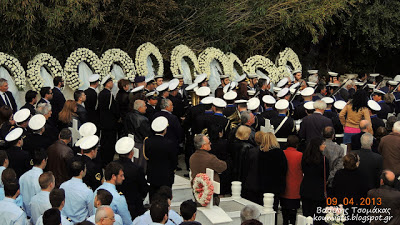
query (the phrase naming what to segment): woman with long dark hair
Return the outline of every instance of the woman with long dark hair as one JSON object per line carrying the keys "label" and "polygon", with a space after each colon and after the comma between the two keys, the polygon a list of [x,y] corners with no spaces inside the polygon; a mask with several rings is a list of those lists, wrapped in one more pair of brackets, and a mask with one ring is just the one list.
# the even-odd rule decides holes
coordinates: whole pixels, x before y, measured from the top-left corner
{"label": "woman with long dark hair", "polygon": [[[307,147],[303,154],[301,165],[304,176],[300,188],[300,193],[302,204],[303,215],[307,217],[316,215],[320,216],[316,213],[318,207],[324,208],[326,204],[326,182],[329,175],[329,164],[328,159],[325,158],[322,153],[325,149],[326,145],[324,139],[320,137],[316,137],[311,139],[307,146]],[[322,221],[315,221],[317,224]]]}
{"label": "woman with long dark hair", "polygon": [[13,113],[12,109],[8,106],[6,105],[4,105],[0,107],[0,139],[3,140],[4,140],[5,136],[9,133],[10,129],[15,125],[15,121],[13,119]]}
{"label": "woman with long dark hair", "polygon": [[[344,131],[343,144],[351,144],[351,136],[361,132],[359,126],[360,120],[367,120],[371,123],[370,115],[368,109],[367,104],[368,100],[368,96],[366,91],[360,88],[354,95],[352,100],[347,103],[347,104],[340,113],[339,116],[340,121],[344,127]],[[373,134],[372,128],[370,133]]]}

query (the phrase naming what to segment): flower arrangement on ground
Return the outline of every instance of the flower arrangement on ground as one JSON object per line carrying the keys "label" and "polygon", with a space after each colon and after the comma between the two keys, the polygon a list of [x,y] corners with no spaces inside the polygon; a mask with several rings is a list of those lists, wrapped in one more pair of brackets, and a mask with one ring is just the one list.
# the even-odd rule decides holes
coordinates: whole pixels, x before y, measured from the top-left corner
{"label": "flower arrangement on ground", "polygon": [[171,55],[171,65],[170,67],[172,74],[174,77],[178,75],[183,75],[182,66],[182,59],[187,58],[192,62],[188,62],[191,71],[194,71],[193,75],[200,72],[198,60],[195,54],[188,46],[184,45],[178,45],[172,50]]}
{"label": "flower arrangement on ground", "polygon": [[28,62],[27,67],[27,74],[26,74],[29,82],[33,90],[38,92],[43,87],[44,81],[41,75],[40,74],[40,70],[42,66],[45,66],[46,68],[50,73],[53,77],[58,76],[64,77],[64,71],[59,61],[48,53],[41,53],[37,55],[32,59],[32,60]]}
{"label": "flower arrangement on ground", "polygon": [[206,48],[203,52],[202,51],[198,57],[200,72],[203,73],[207,74],[208,78],[209,78],[211,74],[211,70],[210,66],[211,62],[215,59],[222,65],[222,70],[224,70],[219,72],[226,74],[226,70],[229,66],[228,59],[226,55],[219,49],[211,47],[208,47],[210,48]]}
{"label": "flower arrangement on ground", "polygon": [[111,72],[112,66],[115,63],[119,64],[122,68],[126,77],[129,79],[129,78],[133,79],[134,78],[136,74],[135,69],[135,65],[131,57],[125,52],[123,50],[114,48],[115,49],[110,49],[103,53],[101,57],[101,61],[103,65],[104,73],[104,74],[108,74]]}
{"label": "flower arrangement on ground", "polygon": [[259,55],[255,55],[247,59],[245,63],[244,64],[244,71],[249,74],[255,74],[258,68],[265,70],[268,74],[269,79],[270,78],[272,82],[277,83],[280,79],[280,75],[279,77],[280,72],[273,62],[269,59],[263,56]]}
{"label": "flower arrangement on ground", "polygon": [[23,90],[25,88],[26,84],[25,71],[18,60],[14,57],[10,55],[0,52],[0,66],[2,66],[6,68],[9,72],[12,77],[14,77],[14,81],[16,85],[19,90]]}
{"label": "flower arrangement on ground", "polygon": [[135,64],[136,66],[136,71],[139,76],[147,76],[149,72],[147,68],[147,58],[151,55],[155,56],[156,62],[153,61],[154,64],[156,64],[156,68],[154,68],[157,76],[163,74],[164,70],[163,59],[161,54],[159,50],[156,46],[149,42],[148,42],[139,46],[136,52]]}

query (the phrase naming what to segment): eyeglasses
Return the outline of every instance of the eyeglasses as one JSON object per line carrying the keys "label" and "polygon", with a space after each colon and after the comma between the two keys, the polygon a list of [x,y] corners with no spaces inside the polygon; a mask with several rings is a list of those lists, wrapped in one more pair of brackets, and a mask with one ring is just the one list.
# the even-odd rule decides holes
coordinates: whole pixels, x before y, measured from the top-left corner
{"label": "eyeglasses", "polygon": [[111,221],[115,221],[115,217],[110,218],[106,217],[103,218],[106,219],[110,219]]}

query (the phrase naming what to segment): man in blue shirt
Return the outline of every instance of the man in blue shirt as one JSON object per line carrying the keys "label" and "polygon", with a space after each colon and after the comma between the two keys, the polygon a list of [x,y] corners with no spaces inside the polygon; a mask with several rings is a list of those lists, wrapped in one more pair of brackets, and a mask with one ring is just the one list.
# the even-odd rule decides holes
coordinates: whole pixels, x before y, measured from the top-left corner
{"label": "man in blue shirt", "polygon": [[47,155],[46,150],[42,149],[34,152],[32,161],[34,166],[28,171],[21,176],[19,180],[20,186],[20,192],[22,196],[23,200],[23,206],[26,213],[28,217],[31,217],[31,212],[29,204],[33,196],[39,193],[41,189],[39,183],[39,176],[43,173],[43,169],[46,167],[47,161]]}
{"label": "man in blue shirt", "polygon": [[[64,225],[73,225],[73,224],[70,219],[64,216],[61,212],[65,204],[65,191],[62,189],[54,189],[50,192],[49,199],[52,207],[57,209],[60,211],[61,215],[61,224]],[[44,215],[40,216],[36,222],[36,225],[43,225],[43,216]]]}
{"label": "man in blue shirt", "polygon": [[16,205],[15,201],[19,194],[19,185],[16,180],[14,182],[6,183],[4,184],[5,194],[5,198],[1,201],[0,202],[0,224],[5,224],[26,225],[27,223],[26,215],[25,213],[21,208]]}
{"label": "man in blue shirt", "polygon": [[9,163],[8,157],[6,151],[2,150],[0,150],[0,200],[4,199],[5,195],[4,194],[4,187],[3,183],[1,179],[1,176],[4,170],[8,167]]}
{"label": "man in blue shirt", "polygon": [[[103,189],[98,189],[95,197],[94,204],[95,208],[98,209],[102,206],[109,206],[111,203],[113,199],[113,198],[112,194],[108,191]],[[115,213],[114,216],[115,220],[114,225],[123,225],[122,219],[119,215]],[[86,220],[89,221],[95,224],[95,215],[93,215]]]}
{"label": "man in blue shirt", "polygon": [[105,177],[106,181],[100,186],[96,189],[95,194],[99,189],[103,189],[108,191],[113,195],[113,199],[110,205],[115,213],[121,215],[124,225],[131,225],[132,223],[131,215],[130,215],[125,197],[124,197],[122,192],[118,193],[117,188],[116,190],[116,185],[121,185],[124,179],[124,174],[122,165],[116,162],[111,162],[106,166],[105,171]]}
{"label": "man in blue shirt", "polygon": [[30,204],[31,214],[31,222],[35,225],[37,220],[46,210],[51,208],[51,206],[49,198],[50,192],[54,189],[55,185],[55,178],[52,172],[48,171],[49,172],[42,173],[39,177],[39,182],[41,189],[39,193],[32,197]]}
{"label": "man in blue shirt", "polygon": [[70,169],[73,177],[69,180],[61,184],[60,188],[65,190],[65,205],[62,211],[63,214],[71,219],[73,223],[78,223],[83,221],[89,216],[93,215],[93,192],[83,183],[82,179],[86,174],[86,167],[84,161],[79,157],[73,159],[70,165]]}

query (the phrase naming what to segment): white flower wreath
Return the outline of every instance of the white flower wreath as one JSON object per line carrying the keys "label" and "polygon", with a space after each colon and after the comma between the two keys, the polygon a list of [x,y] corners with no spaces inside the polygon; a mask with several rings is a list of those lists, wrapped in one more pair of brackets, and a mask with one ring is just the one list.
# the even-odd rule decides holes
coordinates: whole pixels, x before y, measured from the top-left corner
{"label": "white flower wreath", "polygon": [[25,71],[18,60],[14,57],[9,55],[2,52],[0,52],[0,66],[2,66],[6,68],[9,72],[12,77],[14,77],[14,81],[16,85],[19,90],[23,90],[25,88],[26,84]]}
{"label": "white flower wreath", "polygon": [[184,45],[178,45],[172,50],[171,55],[171,64],[170,68],[173,75],[174,77],[183,73],[182,68],[182,58],[186,57],[190,59],[192,61],[194,68],[190,68],[196,73],[200,72],[198,60],[195,54],[188,46]]}
{"label": "white flower wreath", "polygon": [[287,62],[289,62],[292,64],[293,68],[293,70],[302,70],[302,66],[298,57],[298,56],[291,48],[287,47],[284,51],[280,52],[278,57],[276,61],[276,65],[281,73],[281,78],[286,77],[291,75],[289,71],[286,68]]}
{"label": "white flower wreath", "polygon": [[280,72],[273,62],[269,59],[263,56],[259,55],[255,55],[247,59],[245,63],[243,68],[246,73],[250,74],[254,74],[258,68],[264,69],[268,73],[268,77],[270,78],[273,83],[278,82],[280,79],[280,75],[279,77]]}
{"label": "white flower wreath", "polygon": [[210,64],[214,59],[218,60],[221,63],[223,71],[221,71],[222,73],[227,74],[226,68],[230,67],[229,66],[228,59],[226,55],[219,49],[211,47],[208,48],[207,48],[202,52],[201,52],[198,58],[200,71],[202,73],[208,74],[207,75],[209,79],[211,73]]}
{"label": "white flower wreath", "polygon": [[60,76],[64,78],[64,72],[62,67],[59,61],[48,53],[41,53],[37,55],[32,59],[32,60],[28,62],[27,67],[27,74],[26,74],[29,82],[31,86],[34,91],[40,91],[40,90],[43,86],[44,81],[41,75],[40,74],[40,70],[42,66],[46,66],[50,73],[53,77],[58,76]]}
{"label": "white flower wreath", "polygon": [[108,50],[102,54],[101,59],[102,65],[103,63],[104,74],[109,74],[111,70],[113,63],[119,63],[123,69],[124,73],[127,78],[134,78],[136,73],[135,70],[135,66],[133,61],[131,57],[125,52],[120,49],[110,49]]}
{"label": "white flower wreath", "polygon": [[[243,70],[244,72],[243,67],[244,66],[242,62],[238,57],[237,55],[231,52],[228,52],[226,55],[228,59],[228,66],[225,70],[226,74],[228,74],[229,75],[231,80],[235,79],[234,78],[234,73],[233,75],[234,67],[235,63],[236,63],[242,68],[242,72]],[[240,72],[241,71],[238,71],[239,75],[241,75]]]}
{"label": "white flower wreath", "polygon": [[75,90],[79,88],[82,84],[82,82],[79,78],[78,68],[79,64],[83,61],[87,62],[93,71],[94,73],[98,74],[102,77],[105,75],[103,71],[103,67],[101,62],[97,55],[92,51],[90,49],[84,48],[78,48],[78,49],[71,53],[69,57],[67,59],[64,68],[65,76],[65,80],[71,89]]}
{"label": "white flower wreath", "polygon": [[159,50],[156,46],[149,42],[148,42],[139,46],[136,52],[135,64],[136,66],[136,71],[139,76],[147,76],[148,72],[147,65],[147,57],[150,55],[154,55],[157,60],[157,74],[155,75],[162,75],[164,71],[163,59],[161,54]]}

